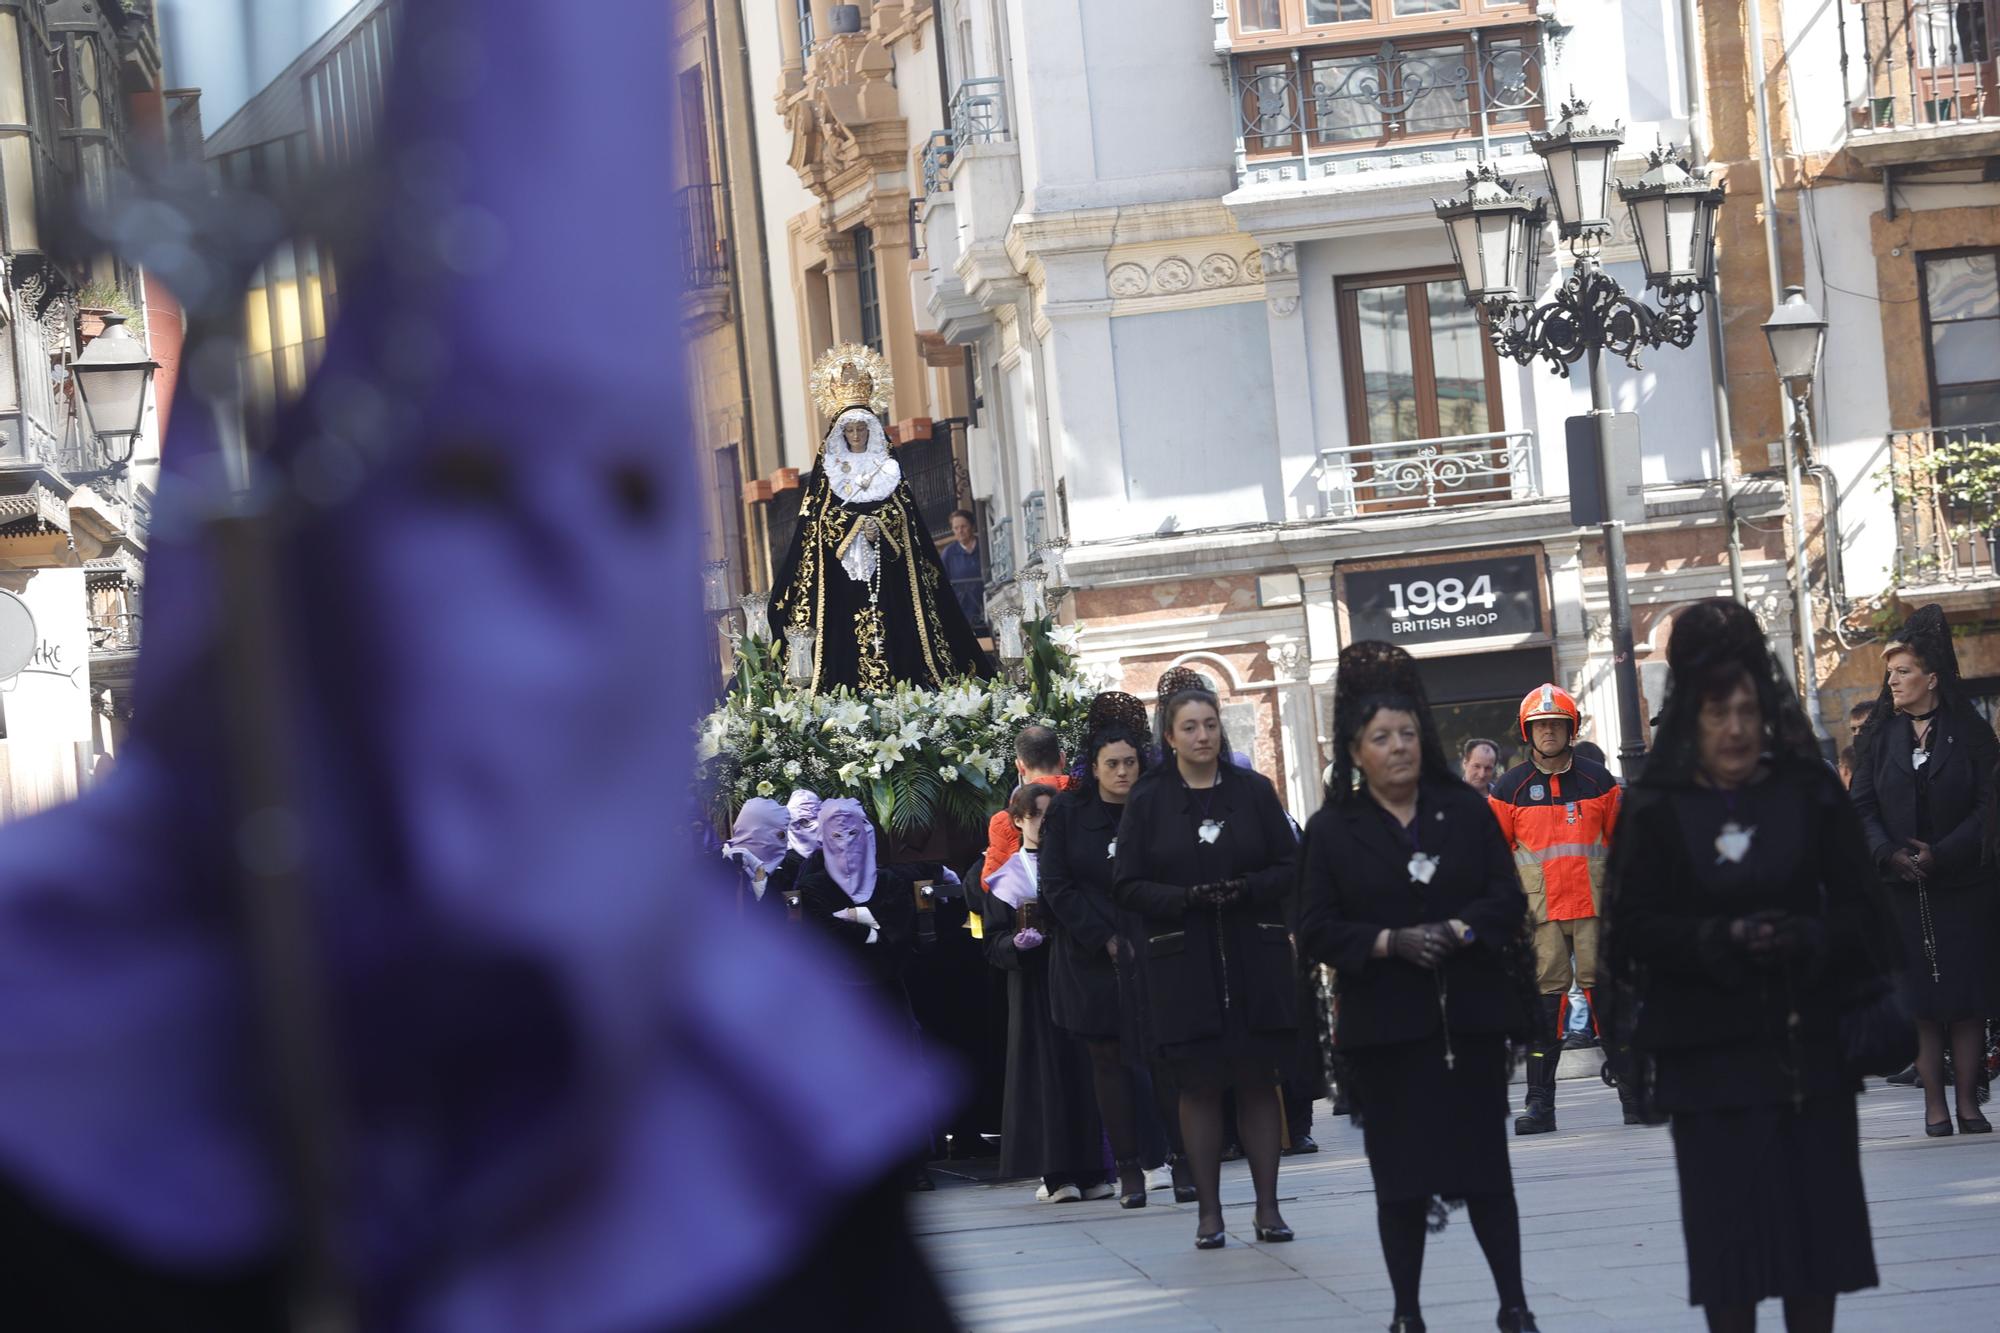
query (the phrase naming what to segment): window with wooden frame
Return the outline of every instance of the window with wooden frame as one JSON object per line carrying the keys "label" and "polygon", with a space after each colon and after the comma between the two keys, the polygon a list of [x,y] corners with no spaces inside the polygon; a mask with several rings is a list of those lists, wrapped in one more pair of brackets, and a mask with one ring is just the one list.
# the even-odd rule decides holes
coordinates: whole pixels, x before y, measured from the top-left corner
{"label": "window with wooden frame", "polygon": [[1545,125],[1541,38],[1537,28],[1528,27],[1428,32],[1361,45],[1264,50],[1235,56],[1241,133],[1249,157],[1294,155],[1304,151],[1441,142],[1479,137],[1483,119],[1487,133],[1538,130]]}
{"label": "window with wooden frame", "polygon": [[1986,248],[1927,253],[1918,257],[1922,271],[1921,308],[1925,325],[1932,426],[1958,426],[2000,422],[2000,249]]}
{"label": "window with wooden frame", "polygon": [[1229,38],[1232,49],[1241,51],[1298,46],[1308,42],[1350,41],[1412,34],[1433,34],[1446,29],[1533,23],[1537,18],[1534,0],[1229,0]]}
{"label": "window with wooden frame", "polygon": [[1351,508],[1363,511],[1511,498],[1517,448],[1505,432],[1497,359],[1465,297],[1458,275],[1442,269],[1341,278],[1335,282],[1350,446],[1341,451],[1339,488],[1349,491]]}

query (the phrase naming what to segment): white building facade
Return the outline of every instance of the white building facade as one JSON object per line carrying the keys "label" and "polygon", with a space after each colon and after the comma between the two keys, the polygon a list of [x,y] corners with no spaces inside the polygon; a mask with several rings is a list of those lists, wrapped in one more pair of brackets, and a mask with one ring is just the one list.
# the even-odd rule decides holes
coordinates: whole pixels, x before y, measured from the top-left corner
{"label": "white building facade", "polygon": [[[1572,88],[1628,131],[1617,175],[1637,178],[1655,141],[1688,142],[1679,16],[1673,1],[1545,6],[1446,0],[941,0],[948,80],[999,99],[1001,132],[957,139],[949,166],[918,207],[931,284],[924,306],[946,338],[971,349],[980,408],[970,468],[992,540],[1009,542],[1025,579],[995,587],[998,602],[1035,601],[1035,583],[1070,590],[1087,651],[1148,700],[1161,670],[1186,662],[1220,685],[1232,734],[1303,814],[1317,805],[1335,660],[1348,641],[1389,637],[1418,655],[1449,740],[1483,734],[1509,744],[1519,697],[1548,678],[1578,693],[1590,736],[1615,755],[1619,729],[1599,539],[1571,526],[1564,419],[1588,410],[1587,385],[1496,359],[1465,300],[1432,199],[1462,192],[1467,169],[1491,160],[1535,190],[1544,185],[1526,136],[1558,119],[1549,93]],[[1647,518],[1627,540],[1646,712],[1658,709],[1665,635],[1676,607],[1729,590],[1708,353],[1697,346],[1646,352],[1641,370],[1613,364],[1615,405],[1640,417]],[[1745,592],[1789,651],[1780,485],[1757,477],[1738,479]],[[1628,228],[1604,253],[1608,268],[1635,293],[1645,284]]]}

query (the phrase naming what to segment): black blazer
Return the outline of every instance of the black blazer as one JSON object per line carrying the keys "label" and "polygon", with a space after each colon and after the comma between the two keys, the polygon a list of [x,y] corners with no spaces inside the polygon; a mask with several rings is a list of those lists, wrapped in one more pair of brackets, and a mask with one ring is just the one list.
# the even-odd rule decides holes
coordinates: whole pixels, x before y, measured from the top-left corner
{"label": "black blazer", "polygon": [[[1753,1042],[1783,1044],[1796,1014],[1806,1038],[1833,1040],[1839,1014],[1862,998],[1898,962],[1899,942],[1866,857],[1860,825],[1837,777],[1817,761],[1781,760],[1743,821],[1778,850],[1770,872],[1731,887],[1701,828],[1687,820],[1693,789],[1641,783],[1631,790],[1613,850],[1606,929],[1612,969],[1639,984],[1632,1043],[1643,1050],[1714,1048]],[[1728,941],[1728,924],[1737,918],[1769,909],[1818,920],[1824,933],[1823,953],[1809,967],[1789,975],[1779,966],[1761,967]]]}
{"label": "black blazer", "polygon": [[[1117,903],[1143,917],[1147,931],[1143,957],[1154,1041],[1169,1046],[1217,1036],[1224,1031],[1224,1003],[1242,1006],[1250,1032],[1285,1032],[1298,1025],[1298,985],[1285,912],[1295,874],[1297,838],[1271,783],[1260,774],[1222,762],[1218,785],[1199,808],[1223,825],[1214,843],[1201,843],[1196,830],[1204,817],[1171,759],[1141,781],[1129,799],[1119,831],[1113,892]],[[1189,908],[1188,888],[1233,877],[1247,880],[1247,897],[1223,912]],[[1236,955],[1247,993],[1233,996],[1226,986],[1229,955]]]}
{"label": "black blazer", "polygon": [[[1955,888],[1981,881],[1982,814],[1991,789],[2000,748],[1993,731],[1968,704],[1957,703],[1942,709],[1932,724],[1937,730],[1925,768],[1936,866],[1933,882],[1937,888]],[[1913,760],[1913,733],[1907,719],[1893,715],[1865,741],[1855,767],[1851,797],[1862,824],[1874,865],[1886,873],[1888,859],[1916,833],[1917,773]]]}
{"label": "black blazer", "polygon": [[1461,781],[1427,778],[1420,787],[1416,822],[1421,850],[1439,859],[1430,884],[1416,884],[1409,874],[1412,846],[1389,814],[1364,792],[1317,812],[1308,826],[1300,886],[1299,943],[1307,957],[1333,966],[1340,1003],[1335,1045],[1349,1050],[1417,1041],[1438,1032],[1446,1019],[1439,1003],[1439,975],[1398,958],[1373,959],[1371,949],[1382,930],[1459,919],[1472,928],[1474,943],[1451,954],[1441,969],[1452,1033],[1495,1034],[1525,1030],[1528,1018],[1520,987],[1510,979],[1501,951],[1516,944],[1528,909],[1512,854],[1485,797]]}
{"label": "black blazer", "polygon": [[1087,791],[1061,793],[1047,815],[1042,833],[1039,866],[1039,892],[1051,919],[1050,1002],[1055,1023],[1069,1031],[1092,1037],[1116,1037],[1120,1031],[1118,976],[1106,944],[1115,937],[1135,938],[1143,932],[1134,915],[1119,908],[1113,900],[1114,850],[1124,807],[1108,805]]}

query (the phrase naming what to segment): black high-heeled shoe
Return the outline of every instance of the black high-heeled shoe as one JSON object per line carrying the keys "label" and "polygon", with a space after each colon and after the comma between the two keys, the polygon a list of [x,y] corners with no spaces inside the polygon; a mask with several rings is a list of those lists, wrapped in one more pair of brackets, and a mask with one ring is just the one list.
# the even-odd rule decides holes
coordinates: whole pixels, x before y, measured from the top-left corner
{"label": "black high-heeled shoe", "polygon": [[1958,1132],[1965,1134],[1988,1134],[1993,1132],[1993,1125],[1982,1115],[1968,1118],[1961,1115],[1957,1117]]}
{"label": "black high-heeled shoe", "polygon": [[[1118,1204],[1123,1209],[1136,1209],[1146,1207],[1147,1195],[1144,1170],[1137,1158],[1119,1160],[1115,1163],[1119,1178]],[[1126,1189],[1127,1182],[1137,1180],[1136,1188]]]}
{"label": "black high-heeled shoe", "polygon": [[1496,1326],[1503,1333],[1540,1333],[1539,1327],[1531,1311],[1524,1306],[1501,1309],[1496,1320]]}
{"label": "black high-heeled shoe", "polygon": [[1405,1316],[1395,1318],[1389,1328],[1389,1333],[1427,1333],[1425,1322],[1420,1316]]}
{"label": "black high-heeled shoe", "polygon": [[1926,1122],[1924,1127],[1926,1135],[1930,1137],[1949,1137],[1954,1133],[1951,1119],[1947,1119],[1939,1122]]}
{"label": "black high-heeled shoe", "polygon": [[1226,1230],[1218,1230],[1211,1233],[1198,1233],[1195,1239],[1195,1247],[1199,1250],[1209,1250],[1223,1248],[1226,1242]]}
{"label": "black high-heeled shoe", "polygon": [[1295,1233],[1289,1226],[1283,1225],[1272,1227],[1267,1227],[1261,1224],[1253,1224],[1256,1240],[1263,1243],[1281,1243],[1290,1242],[1295,1239]]}

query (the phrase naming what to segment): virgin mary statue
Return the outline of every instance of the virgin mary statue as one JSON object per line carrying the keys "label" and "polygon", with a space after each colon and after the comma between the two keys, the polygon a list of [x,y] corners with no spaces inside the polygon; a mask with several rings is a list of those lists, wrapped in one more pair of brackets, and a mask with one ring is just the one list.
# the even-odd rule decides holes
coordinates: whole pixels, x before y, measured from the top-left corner
{"label": "virgin mary statue", "polygon": [[878,352],[855,344],[840,344],[821,358],[812,371],[813,396],[823,416],[833,421],[806,486],[795,534],[779,568],[769,611],[774,646],[788,658],[792,644],[811,640],[810,671],[793,671],[818,691],[844,685],[865,693],[886,692],[903,680],[933,689],[958,676],[992,674],[991,664],[953,596],[931,536],[889,446],[879,414],[890,402],[890,370]]}

